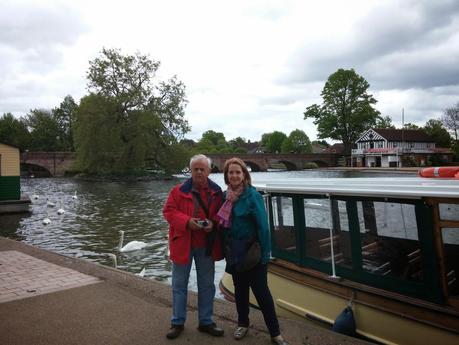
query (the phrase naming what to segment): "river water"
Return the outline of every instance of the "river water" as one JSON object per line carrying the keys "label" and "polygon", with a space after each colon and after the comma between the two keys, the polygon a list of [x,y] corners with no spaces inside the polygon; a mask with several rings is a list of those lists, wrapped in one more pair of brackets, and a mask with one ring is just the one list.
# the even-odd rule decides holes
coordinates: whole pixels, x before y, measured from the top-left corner
{"label": "river water", "polygon": [[[139,182],[91,182],[68,178],[47,178],[21,179],[22,192],[29,194],[32,200],[31,210],[30,214],[0,216],[0,235],[71,257],[76,257],[106,265],[113,266],[113,261],[107,254],[112,253],[117,255],[117,268],[137,274],[145,267],[145,277],[170,284],[171,276],[171,264],[168,258],[168,247],[167,242],[168,226],[162,215],[162,207],[171,188],[186,177],[181,176],[175,180]],[[294,177],[364,177],[391,176],[385,173],[356,173],[327,170],[288,171],[252,173],[252,180],[283,180]],[[125,243],[134,240],[147,242],[148,248],[130,253],[121,253],[117,251],[121,230],[125,231]],[[216,285],[224,272],[224,260],[216,263]],[[225,190],[223,175],[220,173],[209,176]],[[193,267],[190,279],[190,289],[196,291],[197,287],[195,272]],[[48,225],[43,225],[43,219],[48,216],[51,221]],[[57,212],[60,207],[66,212],[61,215]],[[55,207],[49,207],[47,203],[54,203]],[[217,288],[217,297],[222,297]]]}

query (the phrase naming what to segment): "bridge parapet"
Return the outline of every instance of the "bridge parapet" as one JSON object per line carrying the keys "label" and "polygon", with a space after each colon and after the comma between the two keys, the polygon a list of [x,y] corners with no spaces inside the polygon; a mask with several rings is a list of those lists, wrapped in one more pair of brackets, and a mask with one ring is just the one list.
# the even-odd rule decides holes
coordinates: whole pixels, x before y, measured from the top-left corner
{"label": "bridge parapet", "polygon": [[332,153],[322,154],[323,153],[315,154],[296,154],[288,153],[284,154],[262,153],[255,154],[206,154],[212,160],[213,164],[214,170],[223,171],[224,164],[226,160],[233,157],[237,157],[244,161],[253,171],[266,171],[271,164],[279,163],[283,163],[288,170],[301,170],[306,163],[313,162],[321,166],[326,166],[330,167],[338,165],[339,154]]}

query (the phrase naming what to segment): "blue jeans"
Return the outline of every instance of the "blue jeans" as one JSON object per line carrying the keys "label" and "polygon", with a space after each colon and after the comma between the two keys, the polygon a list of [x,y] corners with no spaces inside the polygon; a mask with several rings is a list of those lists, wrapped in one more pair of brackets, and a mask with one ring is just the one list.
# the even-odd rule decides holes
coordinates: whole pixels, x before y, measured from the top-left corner
{"label": "blue jeans", "polygon": [[171,324],[176,325],[184,325],[186,320],[187,298],[189,277],[193,259],[194,259],[197,274],[198,292],[198,313],[200,325],[208,325],[212,324],[213,308],[215,293],[214,274],[215,276],[215,266],[212,256],[205,256],[205,248],[192,248],[190,252],[190,262],[187,264],[177,264],[173,263],[172,268],[173,313],[171,320]]}

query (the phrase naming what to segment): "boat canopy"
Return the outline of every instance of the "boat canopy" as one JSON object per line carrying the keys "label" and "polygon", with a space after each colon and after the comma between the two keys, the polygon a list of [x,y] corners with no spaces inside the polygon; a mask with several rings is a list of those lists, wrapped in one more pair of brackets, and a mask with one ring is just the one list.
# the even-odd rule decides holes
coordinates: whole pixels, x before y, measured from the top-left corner
{"label": "boat canopy", "polygon": [[258,190],[268,193],[335,195],[358,196],[385,197],[419,199],[426,197],[455,198],[459,198],[459,179],[442,179],[438,178],[432,179],[422,178],[402,177],[380,178],[375,178],[290,178],[284,181],[260,180],[255,180],[253,184]]}

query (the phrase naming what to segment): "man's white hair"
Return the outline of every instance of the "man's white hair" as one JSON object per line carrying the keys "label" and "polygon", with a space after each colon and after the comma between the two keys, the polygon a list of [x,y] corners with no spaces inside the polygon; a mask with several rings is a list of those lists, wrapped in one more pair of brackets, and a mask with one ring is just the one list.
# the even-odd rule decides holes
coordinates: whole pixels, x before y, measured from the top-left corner
{"label": "man's white hair", "polygon": [[198,154],[191,157],[189,165],[189,166],[191,170],[192,165],[195,161],[204,160],[206,160],[208,162],[208,166],[210,170],[211,168],[211,159],[206,156],[202,154]]}

